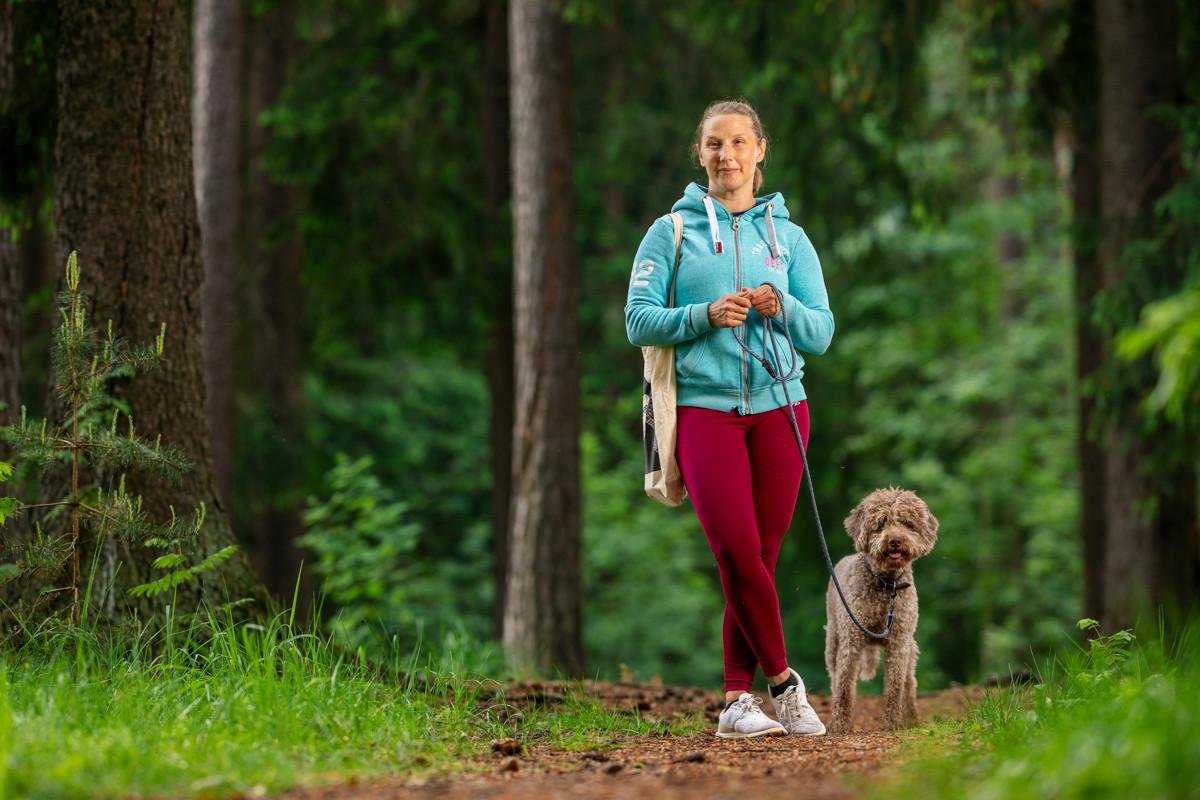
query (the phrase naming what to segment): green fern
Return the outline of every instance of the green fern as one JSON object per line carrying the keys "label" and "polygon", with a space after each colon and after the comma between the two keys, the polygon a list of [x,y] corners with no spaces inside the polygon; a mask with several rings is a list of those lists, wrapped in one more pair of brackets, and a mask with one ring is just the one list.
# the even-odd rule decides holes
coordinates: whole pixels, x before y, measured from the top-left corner
{"label": "green fern", "polygon": [[[156,580],[134,586],[129,591],[134,597],[147,596],[156,596],[177,586],[221,564],[233,555],[239,548],[235,545],[230,545],[210,555],[199,563],[184,569],[174,570]],[[154,562],[154,567],[176,566],[184,560],[182,555],[173,554],[161,557]]]}

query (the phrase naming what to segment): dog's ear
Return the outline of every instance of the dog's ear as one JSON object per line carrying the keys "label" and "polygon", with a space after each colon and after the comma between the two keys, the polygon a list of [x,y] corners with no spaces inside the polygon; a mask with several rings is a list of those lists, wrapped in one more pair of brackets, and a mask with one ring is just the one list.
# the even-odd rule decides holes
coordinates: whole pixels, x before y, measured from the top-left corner
{"label": "dog's ear", "polygon": [[847,533],[859,550],[863,550],[861,542],[865,517],[865,502],[860,502],[844,520],[844,526]]}
{"label": "dog's ear", "polygon": [[923,509],[924,523],[923,530],[920,536],[924,552],[921,554],[924,555],[931,551],[936,543],[939,526],[939,521],[931,512],[926,504],[922,501]]}

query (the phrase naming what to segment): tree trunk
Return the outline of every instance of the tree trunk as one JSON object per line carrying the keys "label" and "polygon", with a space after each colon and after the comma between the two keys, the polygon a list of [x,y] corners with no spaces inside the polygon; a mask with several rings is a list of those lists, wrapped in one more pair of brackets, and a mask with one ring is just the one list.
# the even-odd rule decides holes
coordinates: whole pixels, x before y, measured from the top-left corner
{"label": "tree trunk", "polygon": [[[22,268],[17,230],[0,223],[0,425],[10,424],[19,417],[20,395],[20,373],[22,282]],[[13,5],[6,2],[0,5],[0,119],[7,130],[7,120],[13,112],[13,104],[15,68],[13,29]],[[8,455],[8,445],[0,442],[0,460]]]}
{"label": "tree trunk", "polygon": [[[22,267],[19,244],[13,239],[13,232],[0,228],[0,405],[0,425],[10,424],[19,417],[20,398],[21,302]],[[7,443],[0,443],[0,459],[4,459],[8,447]]]}
{"label": "tree trunk", "polygon": [[280,503],[280,495],[299,482],[299,465],[286,451],[300,443],[304,410],[300,379],[302,346],[301,330],[303,299],[300,283],[302,256],[295,221],[301,207],[296,188],[274,184],[261,167],[267,136],[258,120],[261,113],[279,101],[295,46],[294,26],[295,8],[291,1],[273,5],[254,21],[248,123],[250,190],[245,216],[251,315],[247,322],[252,326],[251,379],[246,387],[268,410],[272,447],[257,456],[270,465],[269,474],[251,474],[243,488],[249,502],[255,566],[271,593],[290,602],[300,573],[300,585],[297,600],[297,618],[306,618],[312,591],[311,571],[300,572],[303,551],[295,542],[304,531],[297,503]]}
{"label": "tree trunk", "polygon": [[503,641],[514,668],[583,675],[584,663],[581,631],[579,439],[578,283],[573,238],[574,209],[572,183],[568,34],[559,3],[552,8],[540,0],[513,0],[510,6],[510,30],[514,245],[515,417],[513,439],[513,482],[509,562]]}
{"label": "tree trunk", "polygon": [[193,102],[195,173],[204,272],[203,301],[205,370],[214,471],[225,507],[232,508],[235,402],[234,368],[236,363],[238,230],[239,224],[243,3],[224,0],[197,0],[194,7],[194,79]]}
{"label": "tree trunk", "polygon": [[505,604],[512,466],[513,404],[513,301],[511,249],[506,231],[509,225],[508,204],[511,188],[509,93],[508,89],[507,12],[500,0],[491,0],[486,4],[483,52],[482,109],[484,188],[484,273],[493,276],[488,285],[493,299],[490,310],[492,333],[485,366],[490,396],[490,447],[492,482],[493,630],[496,639],[502,639]]}
{"label": "tree trunk", "polygon": [[[5,265],[0,268],[9,291],[17,292],[0,306],[0,316],[11,315],[1,324],[6,328],[5,359],[7,374],[18,376],[19,388],[6,376],[0,399],[24,401],[31,416],[42,416],[49,356],[45,333],[60,320],[56,309],[35,300],[53,287],[58,271],[48,244],[51,226],[46,198],[52,190],[52,145],[55,137],[57,104],[54,74],[57,45],[57,10],[52,3],[17,3],[0,1],[0,164],[1,184],[0,213]],[[19,407],[10,408],[11,418],[0,414],[0,422],[19,416]],[[42,314],[25,316],[31,300]],[[16,333],[17,320],[22,330]]]}
{"label": "tree trunk", "polygon": [[[1096,5],[1097,51],[1099,56],[1101,221],[1099,260],[1103,288],[1128,293],[1130,272],[1123,250],[1129,242],[1149,232],[1153,205],[1171,187],[1179,162],[1171,131],[1151,115],[1154,107],[1179,101],[1180,77],[1176,54],[1177,30],[1173,0],[1098,0]],[[1121,399],[1105,441],[1105,510],[1107,517],[1104,581],[1107,592],[1102,622],[1108,631],[1132,625],[1139,612],[1166,603],[1195,600],[1197,589],[1196,475],[1194,461],[1164,471],[1163,465],[1176,445],[1166,430],[1145,433],[1138,402],[1143,392],[1137,389]]]}
{"label": "tree trunk", "polygon": [[1101,288],[1098,242],[1100,199],[1098,92],[1095,22],[1093,0],[1073,0],[1069,16],[1069,33],[1058,72],[1065,97],[1065,138],[1071,150],[1071,171],[1067,180],[1072,212],[1071,234],[1076,362],[1078,424],[1076,436],[1080,487],[1080,528],[1083,568],[1083,615],[1097,620],[1104,619],[1104,581],[1107,528],[1104,449],[1093,384],[1105,357],[1104,337],[1092,320],[1095,300]]}
{"label": "tree trunk", "polygon": [[[111,319],[115,329],[134,343],[150,343],[166,322],[165,363],[113,388],[130,406],[139,434],[184,448],[195,467],[173,486],[148,470],[131,469],[127,485],[145,498],[144,510],[159,520],[186,513],[202,501],[207,508],[205,525],[188,555],[194,559],[236,542],[213,477],[206,409],[200,291],[203,274],[193,178],[189,102],[189,47],[186,5],[128,1],[100,7],[85,0],[61,0],[57,75],[59,122],[55,153],[55,222],[58,263],[63,264],[69,251],[78,250],[84,287],[92,294],[91,320],[100,325]],[[246,558],[239,554],[221,567],[179,587],[174,603],[181,611],[195,606],[201,599],[218,602],[230,597],[263,597]],[[160,551],[122,542],[117,548],[123,565],[118,576],[125,587],[160,575],[150,564]],[[153,599],[139,604],[144,611],[162,604]],[[117,603],[135,603],[122,591]]]}

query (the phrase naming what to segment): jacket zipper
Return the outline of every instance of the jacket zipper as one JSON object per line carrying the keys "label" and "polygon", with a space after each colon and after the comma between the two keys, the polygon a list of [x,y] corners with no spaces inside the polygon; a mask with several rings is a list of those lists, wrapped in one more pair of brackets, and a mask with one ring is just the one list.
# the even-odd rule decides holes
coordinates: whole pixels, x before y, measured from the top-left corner
{"label": "jacket zipper", "polygon": [[[733,242],[735,258],[735,290],[740,291],[741,287],[740,262],[740,249],[738,237],[738,228],[741,217],[740,215],[733,217],[732,226]],[[741,360],[741,369],[742,391],[744,414],[749,414],[749,405],[747,375],[748,367],[746,354],[743,349],[740,354]]]}

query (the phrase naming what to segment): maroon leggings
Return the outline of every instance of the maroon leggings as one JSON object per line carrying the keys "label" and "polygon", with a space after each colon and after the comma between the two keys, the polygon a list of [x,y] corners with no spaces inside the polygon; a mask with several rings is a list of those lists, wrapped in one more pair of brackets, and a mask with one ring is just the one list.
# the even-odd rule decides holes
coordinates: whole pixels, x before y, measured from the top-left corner
{"label": "maroon leggings", "polygon": [[[717,563],[726,602],[723,625],[724,691],[749,691],[759,664],[767,676],[779,675],[788,667],[774,574],[780,546],[794,512],[804,464],[785,407],[747,416],[695,407],[679,406],[678,413],[677,459],[686,488]],[[797,422],[807,449],[810,425],[807,399],[794,404]]]}

